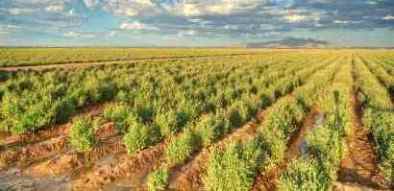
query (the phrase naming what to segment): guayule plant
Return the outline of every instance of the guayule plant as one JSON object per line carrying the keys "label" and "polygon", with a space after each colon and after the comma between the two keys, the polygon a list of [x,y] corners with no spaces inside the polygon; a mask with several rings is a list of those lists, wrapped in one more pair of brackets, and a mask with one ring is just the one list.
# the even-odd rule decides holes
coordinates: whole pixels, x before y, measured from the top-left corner
{"label": "guayule plant", "polygon": [[258,166],[262,159],[262,152],[258,138],[249,142],[242,144],[238,142],[230,144],[223,150],[216,148],[210,157],[208,164],[206,173],[203,178],[203,180],[206,190],[212,191],[215,190],[236,190],[243,191],[250,190],[254,180],[257,170]]}
{"label": "guayule plant", "polygon": [[70,139],[70,143],[77,151],[84,152],[89,150],[93,148],[93,147],[96,142],[95,138],[94,131],[93,121],[91,119],[84,117],[80,117],[82,118],[78,118],[74,121],[69,134]]}
{"label": "guayule plant", "polygon": [[134,154],[134,153],[146,148],[156,143],[161,140],[160,130],[158,127],[152,124],[147,123],[143,123],[139,120],[137,119],[133,116],[129,116],[126,122],[126,123],[128,127],[127,133],[125,134],[123,138],[123,142],[126,146],[127,152],[130,154]]}
{"label": "guayule plant", "polygon": [[164,168],[160,168],[160,169],[154,171],[149,174],[147,180],[147,186],[149,191],[161,191],[166,190],[166,189],[168,182],[169,177],[169,173],[168,169]]}
{"label": "guayule plant", "polygon": [[201,141],[199,136],[192,130],[188,128],[178,137],[174,138],[172,138],[165,152],[166,158],[168,163],[170,164],[174,164],[183,163],[194,151],[200,147]]}
{"label": "guayule plant", "polygon": [[291,162],[287,169],[280,177],[278,187],[278,191],[297,191],[301,190],[320,191],[328,191],[330,188],[330,181],[323,168],[316,160],[307,160],[299,159]]}
{"label": "guayule plant", "polygon": [[116,104],[112,104],[105,106],[103,113],[105,119],[109,120],[114,122],[116,127],[121,133],[125,133],[127,129],[126,126],[126,120],[128,117],[128,116],[132,114],[132,112],[129,106],[125,104],[122,104],[118,103]]}
{"label": "guayule plant", "polygon": [[195,127],[196,131],[201,138],[202,143],[204,146],[208,146],[210,144],[214,142],[218,139],[224,134],[225,126],[225,120],[223,115],[221,114],[209,114],[201,117],[201,119],[196,123]]}

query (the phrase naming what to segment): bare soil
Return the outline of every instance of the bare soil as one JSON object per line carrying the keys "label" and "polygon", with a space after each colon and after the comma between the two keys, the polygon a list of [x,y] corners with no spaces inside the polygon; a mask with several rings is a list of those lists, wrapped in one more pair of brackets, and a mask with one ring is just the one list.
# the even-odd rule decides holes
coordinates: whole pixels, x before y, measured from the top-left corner
{"label": "bare soil", "polygon": [[202,179],[202,175],[206,168],[207,161],[211,152],[215,147],[220,148],[224,148],[226,144],[236,141],[245,141],[253,139],[256,135],[256,131],[257,123],[263,120],[265,111],[258,113],[256,120],[253,120],[242,127],[235,130],[231,133],[227,134],[224,138],[215,144],[208,147],[203,148],[199,153],[186,164],[172,172],[170,178],[169,185],[169,189],[174,190],[202,190],[203,184]]}
{"label": "bare soil", "polygon": [[[144,150],[134,155],[130,156],[125,153],[117,153],[114,157],[109,159],[107,158],[97,162],[91,169],[93,170],[82,175],[77,179],[73,181],[73,190],[80,190],[103,189],[105,185],[107,187],[117,179],[127,179],[135,182],[127,182],[136,187],[141,187],[141,184],[147,173],[154,168],[154,166],[161,157],[163,153],[165,147],[167,143],[163,142],[154,146]],[[116,184],[113,186],[116,187]]]}
{"label": "bare soil", "polygon": [[[53,187],[53,190],[71,190],[71,179],[90,166],[90,163],[100,159],[109,154],[124,148],[121,145],[117,130],[112,123],[105,123],[103,127],[96,131],[96,136],[98,140],[98,144],[93,150],[83,154],[73,151],[73,149],[67,146],[67,136],[56,137],[34,144],[23,147],[19,147],[13,152],[6,151],[1,155],[8,157],[6,161],[11,164],[0,171],[0,189],[5,188],[27,190],[46,190]],[[56,187],[57,184],[61,187]]]}
{"label": "bare soil", "polygon": [[[0,152],[11,148],[20,147],[27,146],[25,145],[41,142],[55,137],[66,136],[68,135],[68,132],[71,127],[71,119],[70,122],[63,124],[58,124],[51,127],[39,130],[35,132],[31,132],[18,135],[12,135],[8,133],[3,132],[1,133],[3,138],[0,147]],[[81,115],[94,117],[102,113],[103,108],[103,104],[94,104],[86,107],[73,116],[79,116]]]}
{"label": "bare soil", "polygon": [[242,56],[255,55],[260,53],[240,53],[238,54],[219,55],[203,56],[189,56],[167,57],[163,57],[145,58],[123,59],[106,60],[88,61],[61,62],[53,64],[37,65],[28,65],[30,64],[15,66],[10,66],[0,67],[0,71],[9,72],[15,72],[27,70],[35,70],[40,71],[59,68],[66,69],[81,68],[85,67],[85,68],[89,67],[105,65],[119,64],[132,63],[144,61],[158,61],[163,60],[161,61],[180,60],[196,59],[207,58],[219,58],[223,57]]}
{"label": "bare soil", "polygon": [[305,118],[302,125],[300,127],[291,137],[288,143],[288,146],[285,155],[284,161],[262,173],[259,173],[256,178],[252,190],[255,191],[266,191],[275,190],[279,176],[286,169],[289,162],[297,158],[304,153],[305,137],[308,132],[319,124],[324,117],[315,106],[313,108]]}
{"label": "bare soil", "polygon": [[382,189],[388,186],[384,179],[380,172],[377,163],[377,156],[375,152],[373,136],[372,135],[367,128],[363,127],[361,119],[362,117],[362,108],[355,94],[352,99],[352,105],[353,109],[352,118],[353,125],[351,131],[349,135],[347,135],[346,140],[348,147],[346,155],[341,162],[341,168],[338,174],[339,178],[339,182],[346,183],[355,184],[373,189]]}

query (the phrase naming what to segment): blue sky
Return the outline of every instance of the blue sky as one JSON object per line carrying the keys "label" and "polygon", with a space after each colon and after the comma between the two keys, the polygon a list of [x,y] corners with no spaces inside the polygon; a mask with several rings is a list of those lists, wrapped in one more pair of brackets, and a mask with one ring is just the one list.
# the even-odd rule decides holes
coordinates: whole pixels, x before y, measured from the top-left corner
{"label": "blue sky", "polygon": [[0,46],[154,46],[222,46],[239,45],[251,42],[261,42],[284,39],[289,37],[300,38],[310,38],[327,41],[333,45],[348,46],[394,46],[394,0],[389,0],[0,0]]}

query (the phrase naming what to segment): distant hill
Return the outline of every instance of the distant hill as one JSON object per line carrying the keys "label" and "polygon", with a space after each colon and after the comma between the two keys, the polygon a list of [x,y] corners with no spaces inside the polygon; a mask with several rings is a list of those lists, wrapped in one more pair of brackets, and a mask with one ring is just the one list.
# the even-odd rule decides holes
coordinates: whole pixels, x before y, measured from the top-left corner
{"label": "distant hill", "polygon": [[310,38],[298,38],[290,37],[280,40],[279,40],[264,42],[250,43],[246,44],[247,49],[248,48],[322,48],[326,47],[331,44],[327,41],[323,41]]}

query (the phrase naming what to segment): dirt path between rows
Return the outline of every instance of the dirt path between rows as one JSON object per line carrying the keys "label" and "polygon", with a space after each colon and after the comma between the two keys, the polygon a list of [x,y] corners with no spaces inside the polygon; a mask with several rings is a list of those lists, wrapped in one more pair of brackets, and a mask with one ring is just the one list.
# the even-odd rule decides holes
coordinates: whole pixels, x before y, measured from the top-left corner
{"label": "dirt path between rows", "polygon": [[264,118],[266,110],[260,112],[256,115],[256,119],[249,122],[241,127],[236,129],[232,132],[224,136],[220,141],[209,146],[204,148],[198,153],[187,163],[171,173],[169,184],[169,190],[201,190],[203,184],[201,175],[202,175],[205,168],[211,152],[215,148],[224,148],[228,143],[236,141],[240,141],[244,142],[252,139],[257,136],[256,129],[257,131],[257,126]]}
{"label": "dirt path between rows", "polygon": [[[269,107],[257,114],[256,120],[249,123],[238,129],[233,133],[229,134],[223,139],[217,143],[209,147],[205,148],[193,159],[185,165],[173,172],[170,177],[169,186],[170,190],[203,190],[202,174],[204,173],[209,155],[211,151],[214,146],[220,147],[224,147],[228,142],[232,141],[243,140],[241,141],[249,140],[257,136],[256,133],[258,123],[259,125],[264,119],[265,113],[269,111]],[[294,142],[294,146],[289,149],[289,156],[296,153],[297,148],[302,144],[304,138],[293,138],[292,143]],[[289,96],[293,96],[294,91],[279,99],[283,99]],[[296,134],[303,135],[306,130],[302,129]]]}
{"label": "dirt path between rows", "polygon": [[[348,147],[347,152],[344,158],[341,162],[340,169],[338,176],[339,182],[345,185],[348,184],[354,184],[354,186],[359,188],[366,187],[372,189],[384,189],[386,184],[384,178],[381,174],[378,167],[377,162],[377,157],[374,146],[373,142],[374,142],[372,135],[367,128],[363,127],[361,119],[362,117],[362,108],[357,98],[355,93],[351,100],[353,109],[352,116],[352,122],[353,124],[350,135],[346,136],[346,140]],[[341,190],[344,186],[338,186],[336,190]]]}
{"label": "dirt path between rows", "polygon": [[62,124],[57,124],[47,128],[41,129],[36,132],[30,132],[18,135],[11,135],[7,133],[3,136],[2,141],[0,145],[0,153],[8,149],[16,148],[25,146],[29,144],[33,144],[41,142],[48,140],[52,138],[63,136],[67,136],[69,130],[71,126],[72,118],[75,118],[77,116],[87,116],[94,117],[99,115],[102,113],[104,106],[103,104],[94,104],[85,107],[80,111],[75,114],[70,118],[69,122]]}
{"label": "dirt path between rows", "polygon": [[317,126],[322,123],[323,123],[324,119],[324,115],[315,107],[313,107],[304,120],[302,125],[291,137],[288,143],[288,146],[285,155],[284,161],[263,173],[259,173],[256,178],[252,190],[255,191],[268,191],[275,190],[279,176],[286,169],[289,162],[297,158],[306,152],[304,147],[305,145],[305,137],[308,132],[313,128]]}
{"label": "dirt path between rows", "polygon": [[[106,123],[101,128],[96,131],[96,137],[98,140],[98,144],[91,151],[84,153],[78,153],[68,146],[67,141],[67,137],[56,137],[52,139],[25,147],[23,147],[22,153],[17,152],[20,156],[9,162],[18,164],[16,164],[5,170],[0,171],[0,189],[7,188],[11,190],[50,190],[70,190],[72,178],[79,175],[79,173],[90,167],[90,164],[102,158],[110,153],[117,152],[124,149],[121,144],[120,137],[113,123]],[[60,143],[55,140],[61,140]],[[59,188],[55,186],[59,184]],[[23,187],[23,189],[18,188]]]}
{"label": "dirt path between rows", "polygon": [[195,59],[214,58],[218,58],[238,56],[258,55],[262,53],[249,53],[247,54],[234,54],[224,55],[202,56],[190,56],[168,57],[145,58],[126,59],[108,60],[99,61],[83,62],[72,62],[66,63],[64,62],[55,64],[39,65],[34,65],[12,66],[8,66],[0,67],[0,71],[7,72],[14,72],[26,70],[42,70],[58,68],[68,69],[80,67],[86,67],[106,65],[117,64],[124,64],[124,62],[132,63],[146,61],[160,61],[183,60]]}

